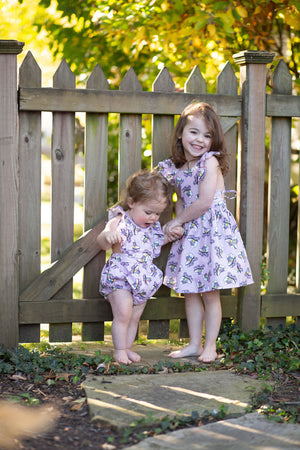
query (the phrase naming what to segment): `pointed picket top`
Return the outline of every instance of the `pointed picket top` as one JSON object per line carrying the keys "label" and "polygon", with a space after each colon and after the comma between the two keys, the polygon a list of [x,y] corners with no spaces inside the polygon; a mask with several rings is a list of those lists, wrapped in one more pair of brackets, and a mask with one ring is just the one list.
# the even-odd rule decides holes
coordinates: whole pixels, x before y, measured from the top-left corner
{"label": "pointed picket top", "polygon": [[200,93],[206,93],[207,91],[207,85],[205,80],[202,75],[198,66],[195,66],[192,71],[187,80],[184,87],[184,91],[187,93],[197,94]]}
{"label": "pointed picket top", "polygon": [[66,89],[71,88],[75,88],[76,80],[75,76],[71,70],[65,59],[63,57],[63,59],[55,73],[53,79],[53,87],[56,88],[61,88]]}
{"label": "pointed picket top", "polygon": [[109,89],[109,84],[99,64],[97,64],[93,70],[87,81],[86,87],[89,89],[101,89],[105,90]]}
{"label": "pointed picket top", "polygon": [[292,93],[292,77],[288,68],[286,64],[283,59],[281,59],[278,64],[274,72],[273,77],[273,89],[272,93],[275,94],[284,94],[288,95]]}
{"label": "pointed picket top", "polygon": [[230,95],[236,95],[237,93],[238,85],[237,78],[233,69],[229,61],[227,61],[224,67],[217,77],[217,93],[219,94]]}
{"label": "pointed picket top", "polygon": [[124,91],[143,91],[142,86],[137,77],[133,68],[130,68],[125,75],[120,84],[119,89],[119,90]]}
{"label": "pointed picket top", "polygon": [[175,84],[167,68],[165,66],[160,72],[154,82],[152,87],[153,91],[156,91],[171,92],[175,91]]}
{"label": "pointed picket top", "polygon": [[20,67],[19,72],[19,83],[20,87],[29,87],[27,88],[41,86],[41,70],[35,59],[30,51],[28,51]]}

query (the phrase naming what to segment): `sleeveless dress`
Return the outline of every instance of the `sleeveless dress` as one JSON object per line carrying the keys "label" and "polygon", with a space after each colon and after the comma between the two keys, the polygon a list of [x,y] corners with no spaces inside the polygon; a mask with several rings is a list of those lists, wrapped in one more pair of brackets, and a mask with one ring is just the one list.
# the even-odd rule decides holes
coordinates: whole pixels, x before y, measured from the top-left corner
{"label": "sleeveless dress", "polygon": [[[185,232],[181,239],[173,242],[168,258],[164,280],[164,284],[178,293],[199,293],[222,289],[229,289],[252,284],[253,280],[250,267],[244,245],[234,217],[227,208],[224,198],[225,192],[217,190],[210,208],[200,217],[183,225]],[[206,160],[215,154],[214,152],[207,152],[197,161],[193,168],[184,170],[176,168],[171,159],[164,160],[158,164],[158,171],[173,185],[179,189],[185,208],[192,204],[199,196],[199,183],[203,181],[207,171],[206,166]]]}
{"label": "sleeveless dress", "polygon": [[102,271],[100,282],[100,293],[106,297],[110,293],[119,289],[124,289],[128,290],[132,293],[134,305],[143,303],[156,293],[162,283],[163,275],[161,270],[153,264],[153,259],[159,256],[164,240],[164,235],[158,221],[147,228],[142,228],[135,224],[126,212],[119,205],[109,210],[108,218],[109,220],[120,214],[122,216],[117,227],[117,231],[122,235],[121,252],[112,254],[106,263]]}

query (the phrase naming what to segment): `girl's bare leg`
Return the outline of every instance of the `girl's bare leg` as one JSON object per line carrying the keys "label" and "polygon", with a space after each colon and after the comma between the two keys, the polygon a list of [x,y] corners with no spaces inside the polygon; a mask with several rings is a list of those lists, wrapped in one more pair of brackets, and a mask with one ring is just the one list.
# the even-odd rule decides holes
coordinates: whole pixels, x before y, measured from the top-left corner
{"label": "girl's bare leg", "polygon": [[188,326],[190,338],[190,341],[188,345],[182,349],[170,353],[169,356],[173,358],[181,358],[189,356],[197,356],[201,354],[202,350],[203,319],[204,311],[202,302],[200,294],[185,294],[185,307]]}
{"label": "girl's bare leg", "polygon": [[205,307],[205,341],[203,351],[198,359],[203,362],[212,362],[217,358],[216,343],[220,328],[222,317],[222,312],[220,298],[220,291],[210,291],[202,294]]}
{"label": "girl's bare leg", "polygon": [[133,305],[132,295],[129,291],[122,289],[109,293],[108,298],[111,305],[113,316],[113,320],[111,330],[114,348],[114,357],[116,361],[122,364],[131,364],[132,361],[128,358],[127,351],[127,337],[128,329],[130,321],[132,315]]}
{"label": "girl's bare leg", "polygon": [[131,348],[135,339],[137,331],[139,321],[142,314],[146,305],[146,301],[144,303],[136,305],[133,305],[132,313],[128,328],[127,337],[127,355],[129,359],[133,362],[139,362],[141,358],[140,355],[135,352],[131,350]]}

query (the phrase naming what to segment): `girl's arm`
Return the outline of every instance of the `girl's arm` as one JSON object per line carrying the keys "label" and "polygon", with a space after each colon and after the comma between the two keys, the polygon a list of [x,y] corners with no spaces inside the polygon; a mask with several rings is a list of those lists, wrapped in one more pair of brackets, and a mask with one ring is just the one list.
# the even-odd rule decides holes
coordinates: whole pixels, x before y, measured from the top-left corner
{"label": "girl's arm", "polygon": [[121,244],[122,240],[122,238],[120,234],[116,229],[119,222],[121,218],[121,215],[119,215],[110,220],[106,225],[105,229],[97,236],[97,240],[99,247],[100,245],[101,250],[105,250],[105,251],[112,247],[116,244]]}
{"label": "girl's arm", "polygon": [[199,198],[195,201],[188,207],[180,212],[176,214],[176,217],[165,225],[165,232],[167,233],[176,226],[181,226],[185,223],[196,219],[203,215],[208,209],[212,203],[216,190],[218,186],[218,181],[220,170],[218,162],[215,157],[210,157],[206,162],[207,173],[203,181],[199,185]]}

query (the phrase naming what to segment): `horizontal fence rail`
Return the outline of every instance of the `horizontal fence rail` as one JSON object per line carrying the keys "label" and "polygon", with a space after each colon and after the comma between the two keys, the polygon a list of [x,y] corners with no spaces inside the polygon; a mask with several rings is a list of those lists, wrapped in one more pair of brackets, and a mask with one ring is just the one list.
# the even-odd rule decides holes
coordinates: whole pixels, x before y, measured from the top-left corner
{"label": "horizontal fence rail", "polygon": [[[77,112],[106,113],[147,114],[154,114],[169,115],[180,114],[185,107],[193,100],[205,102],[211,104],[220,116],[232,116],[236,117],[241,115],[241,96],[237,95],[227,95],[203,94],[199,95],[180,93],[180,98],[177,93],[147,92],[138,92],[134,91],[134,98],[131,92],[90,90],[86,89],[62,90],[51,88],[19,88],[19,107],[20,111],[54,111]],[[289,95],[284,95],[266,94],[266,116],[275,117],[300,117],[300,101],[298,97]]]}

